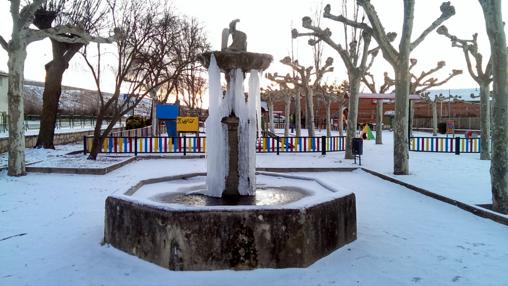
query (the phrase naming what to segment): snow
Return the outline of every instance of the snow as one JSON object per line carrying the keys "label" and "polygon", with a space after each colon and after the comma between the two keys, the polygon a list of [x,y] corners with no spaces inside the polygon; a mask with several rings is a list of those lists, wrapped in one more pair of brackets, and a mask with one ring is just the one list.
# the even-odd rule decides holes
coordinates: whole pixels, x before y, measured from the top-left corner
{"label": "snow", "polygon": [[306,173],[302,176],[315,177],[328,183],[355,192],[357,198],[358,240],[336,251],[305,269],[260,269],[248,271],[172,272],[107,246],[102,246],[105,198],[112,193],[124,191],[142,179],[179,174],[189,170],[200,172],[205,171],[205,162],[201,159],[183,160],[145,160],[137,161],[104,176],[52,174],[36,174],[15,178],[5,176],[5,171],[1,173],[0,239],[18,234],[27,234],[0,240],[0,285],[159,285],[169,281],[175,285],[438,285],[505,285],[508,280],[505,263],[508,258],[507,227],[482,218],[359,171],[351,172]]}
{"label": "snow", "polygon": [[[143,179],[206,171],[205,159],[160,159],[136,161],[103,176],[87,175],[30,173],[22,177],[7,177],[5,169],[0,173],[0,285],[159,285],[163,283],[178,285],[453,285],[508,285],[507,263],[508,259],[508,227],[480,217],[373,176],[363,171],[298,173],[298,176],[316,178],[322,183],[347,192],[354,192],[357,200],[358,239],[304,269],[259,269],[251,271],[225,271],[173,272],[101,244],[104,228],[104,203],[107,196],[122,193]],[[373,141],[364,141],[363,167],[394,177],[422,188],[472,204],[490,203],[489,162],[479,160],[479,154],[442,154],[410,152],[410,176],[392,176],[392,133],[384,132],[384,145],[375,145]],[[343,160],[344,152],[323,155],[316,153],[288,154],[257,154],[257,167],[354,167],[350,160]],[[31,161],[58,158],[78,145],[63,145],[53,151],[28,149],[27,159]],[[71,164],[63,160],[62,165]]]}

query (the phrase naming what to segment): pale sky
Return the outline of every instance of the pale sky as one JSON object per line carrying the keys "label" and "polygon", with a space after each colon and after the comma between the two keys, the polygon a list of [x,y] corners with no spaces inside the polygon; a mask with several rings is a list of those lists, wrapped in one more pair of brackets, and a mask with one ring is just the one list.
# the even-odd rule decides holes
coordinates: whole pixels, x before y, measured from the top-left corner
{"label": "pale sky", "polygon": [[[238,18],[242,21],[236,27],[247,34],[248,51],[273,54],[274,62],[268,71],[284,74],[290,70],[277,62],[291,52],[291,28],[295,27],[302,31],[301,18],[308,15],[312,16],[317,8],[328,3],[332,3],[332,14],[339,14],[341,1],[301,0],[260,0],[252,1],[230,0],[173,0],[173,6],[182,14],[197,18],[203,25],[213,49],[220,49],[221,30],[229,25],[230,20]],[[453,79],[442,88],[455,88],[476,87],[476,83],[470,78],[466,68],[464,57],[460,49],[451,47],[450,40],[434,32],[411,54],[420,61],[415,71],[419,72],[434,67],[439,60],[445,60],[447,65],[440,74],[443,78],[453,69],[462,69],[464,74]],[[451,0],[456,9],[456,15],[445,22],[451,33],[463,38],[471,38],[472,33],[479,32],[479,45],[486,62],[490,54],[482,12],[478,0]],[[44,66],[50,59],[51,53],[49,40],[30,44],[25,68],[25,79],[44,81]],[[402,24],[402,0],[371,0],[387,30],[396,32],[400,35]],[[413,34],[413,40],[435,19],[440,15],[441,0],[418,0],[416,4],[415,20]],[[68,71],[64,74],[64,84],[67,85],[93,89],[95,87],[92,77],[80,56],[75,56]],[[294,41],[296,55],[302,64],[312,65],[312,50],[307,44],[307,38],[300,38]],[[9,11],[9,1],[0,0],[0,33],[4,38],[9,39],[11,26]],[[333,74],[329,74],[326,80],[330,81],[346,79],[345,69],[337,53],[325,46],[325,56],[332,56],[335,62]],[[379,83],[384,71],[392,72],[392,67],[379,55],[372,71]],[[333,30],[340,28],[342,24],[323,18],[321,27],[329,27]],[[7,52],[0,50],[0,70],[7,71]],[[503,14],[508,17],[508,5],[504,5]],[[334,37],[343,37],[338,33],[334,33]]]}

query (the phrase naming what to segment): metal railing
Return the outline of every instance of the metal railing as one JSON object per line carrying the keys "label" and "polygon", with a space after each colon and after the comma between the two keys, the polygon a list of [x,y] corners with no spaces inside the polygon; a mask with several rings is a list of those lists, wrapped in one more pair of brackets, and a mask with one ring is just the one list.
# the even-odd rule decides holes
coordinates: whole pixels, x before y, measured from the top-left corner
{"label": "metal railing", "polygon": [[[186,155],[189,153],[206,153],[206,137],[194,136],[169,137],[165,136],[151,137],[153,136],[110,136],[105,139],[101,148],[100,153],[130,153],[135,155],[145,153],[176,153]],[[281,153],[303,153],[316,152],[324,155],[328,152],[337,152],[345,150],[345,136],[338,136],[330,137],[322,136],[320,137],[261,137],[257,139],[256,146],[257,153],[276,153],[277,155]],[[90,153],[93,142],[93,136],[84,136],[83,141],[83,149],[85,154]]]}
{"label": "metal railing", "polygon": [[409,151],[422,152],[454,153],[458,155],[461,153],[480,153],[480,138],[470,138],[452,137],[448,138],[440,137],[410,137],[409,146]]}

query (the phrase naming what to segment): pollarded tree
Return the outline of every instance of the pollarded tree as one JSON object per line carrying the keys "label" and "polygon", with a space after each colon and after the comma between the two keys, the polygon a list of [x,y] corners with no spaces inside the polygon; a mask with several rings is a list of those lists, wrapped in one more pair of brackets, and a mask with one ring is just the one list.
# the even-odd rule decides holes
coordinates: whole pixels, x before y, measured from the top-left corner
{"label": "pollarded tree", "polygon": [[[347,70],[349,81],[349,96],[348,119],[346,138],[346,146],[345,159],[353,159],[352,148],[352,141],[357,127],[358,107],[359,100],[358,96],[361,79],[371,66],[378,52],[378,48],[369,51],[372,36],[371,32],[361,27],[351,26],[344,22],[348,14],[348,0],[342,1],[342,13],[346,16],[335,16],[330,13],[332,7],[328,4],[324,9],[323,17],[332,20],[342,22],[344,26],[344,44],[332,39],[332,33],[329,28],[323,29],[318,26],[313,25],[310,17],[304,17],[302,20],[302,26],[312,32],[302,33],[295,29],[291,30],[293,38],[304,36],[310,36],[314,38],[309,39],[309,45],[315,45],[322,41],[338,52]],[[356,5],[353,6],[352,21],[357,23],[361,16]],[[392,40],[394,34],[389,34]]]}
{"label": "pollarded tree", "polygon": [[[434,74],[444,68],[446,65],[445,61],[439,61],[434,68],[427,71],[422,71],[418,76],[414,71],[413,73],[413,69],[417,64],[417,59],[410,59],[410,64],[409,69],[411,81],[410,83],[409,94],[414,95],[420,95],[430,89],[436,87],[443,85],[448,82],[453,78],[463,73],[462,70],[456,69],[452,69],[451,73],[444,79],[440,80],[434,76]],[[414,112],[413,101],[411,101],[411,109],[410,118],[411,126],[409,126],[409,133],[412,134],[412,125],[414,121]],[[394,81],[393,78],[389,80]],[[385,77],[387,76],[385,73]]]}
{"label": "pollarded tree", "polygon": [[[84,45],[84,43],[70,43],[58,41],[54,39],[50,39],[52,48],[52,60],[45,65],[46,73],[43,95],[43,106],[41,114],[40,127],[35,148],[55,149],[53,142],[55,126],[58,110],[63,74],[68,67],[70,61],[74,56]],[[32,23],[39,29],[48,29],[54,26],[69,25],[79,26],[87,33],[95,35],[102,24],[102,21],[105,17],[105,11],[101,4],[101,0],[74,0],[70,1],[62,0],[47,0],[35,13]],[[64,34],[60,36],[74,37],[69,35]]]}
{"label": "pollarded tree", "polygon": [[437,110],[437,103],[442,102],[446,100],[446,97],[445,97],[441,94],[434,96],[434,98],[430,97],[430,93],[428,92],[424,92],[419,95],[428,103],[431,104],[432,112],[432,120],[433,136],[437,136],[438,123]]}
{"label": "pollarded tree", "polygon": [[318,94],[321,99],[325,102],[326,112],[326,128],[327,136],[330,137],[332,136],[331,131],[331,107],[332,103],[336,102],[338,103],[339,117],[339,136],[342,136],[342,130],[343,126],[341,122],[343,120],[342,107],[346,101],[345,96],[348,90],[348,85],[346,80],[340,85],[335,84],[329,85],[323,85],[318,88]]}
{"label": "pollarded tree", "polygon": [[[387,93],[388,90],[394,85],[394,81],[388,77],[388,73],[386,71],[384,74],[384,81],[382,85],[377,89],[376,83],[373,75],[367,72],[362,78],[362,82],[367,86],[371,93],[377,93],[382,94]],[[382,139],[383,117],[383,100],[379,98],[376,102],[376,144],[382,144]]]}
{"label": "pollarded tree", "polygon": [[334,16],[333,18],[353,27],[359,28],[368,33],[375,39],[383,53],[384,57],[393,68],[395,73],[396,91],[394,138],[394,174],[399,175],[405,175],[409,174],[409,147],[408,136],[409,90],[411,80],[409,70],[409,62],[411,53],[428,35],[445,21],[455,14],[455,8],[448,2],[444,2],[441,6],[441,15],[435,20],[413,41],[412,38],[415,0],[403,0],[403,22],[401,38],[397,50],[392,44],[390,34],[386,32],[375,8],[369,0],[357,0],[358,5],[362,7],[369,20],[370,25],[340,16]]}
{"label": "pollarded tree", "polygon": [[278,95],[277,98],[284,100],[284,113],[285,119],[284,134],[285,138],[289,136],[290,120],[291,114],[290,116],[290,111],[291,101],[295,96],[297,92],[295,89],[289,87],[288,83],[285,79],[281,79],[277,74],[272,74],[268,73],[266,77],[270,80],[279,85],[279,90],[277,91]]}
{"label": "pollarded tree", "polygon": [[9,72],[8,81],[9,136],[9,145],[8,176],[18,176],[26,174],[25,163],[25,140],[23,124],[24,124],[24,104],[22,94],[22,90],[24,78],[24,65],[27,54],[27,47],[30,43],[48,38],[70,44],[87,44],[92,41],[101,42],[111,42],[113,37],[106,39],[107,38],[92,37],[85,32],[81,27],[67,25],[38,30],[30,28],[33,19],[36,12],[47,0],[35,0],[22,6],[19,0],[10,0],[10,10],[12,21],[12,28],[11,39],[7,42],[4,38],[0,36],[0,44],[8,53],[8,68]]}
{"label": "pollarded tree", "polygon": [[262,88],[261,91],[261,99],[265,100],[267,102],[268,108],[268,128],[270,132],[275,133],[274,118],[274,103],[282,99],[283,97],[282,93],[278,90],[271,86],[266,87],[268,88]]}
{"label": "pollarded tree", "polygon": [[279,84],[280,85],[284,85],[284,87],[289,89],[293,91],[292,97],[295,102],[295,111],[294,115],[295,129],[295,136],[300,138],[301,134],[301,89],[296,85],[294,83],[299,81],[299,79],[296,75],[292,76],[289,73],[285,76],[281,76],[276,73],[272,74],[268,73],[267,78]]}
{"label": "pollarded tree", "polygon": [[493,208],[498,211],[508,213],[508,80],[507,76],[508,72],[508,51],[504,29],[505,24],[502,18],[501,0],[479,0],[482,7],[491,49],[491,57],[494,87],[493,100],[494,104],[492,112],[493,116],[492,149],[491,170],[490,168],[493,199]]}
{"label": "pollarded tree", "polygon": [[306,101],[306,116],[305,120],[308,131],[308,136],[315,137],[314,116],[313,94],[316,86],[318,86],[325,74],[333,71],[333,59],[329,57],[326,59],[325,63],[322,67],[316,66],[305,67],[299,64],[298,60],[292,61],[288,55],[279,62],[292,68],[296,72],[297,76],[293,78],[294,80],[293,84],[303,93]]}
{"label": "pollarded tree", "polygon": [[[438,33],[447,37],[451,40],[453,47],[461,48],[464,54],[468,70],[470,75],[480,86],[480,130],[481,134],[480,139],[480,160],[490,160],[490,85],[492,81],[492,62],[490,57],[485,67],[483,65],[483,56],[479,51],[477,39],[478,33],[474,33],[471,40],[460,39],[456,36],[449,33],[447,27],[443,25],[437,29]],[[475,67],[473,69],[473,59]]]}

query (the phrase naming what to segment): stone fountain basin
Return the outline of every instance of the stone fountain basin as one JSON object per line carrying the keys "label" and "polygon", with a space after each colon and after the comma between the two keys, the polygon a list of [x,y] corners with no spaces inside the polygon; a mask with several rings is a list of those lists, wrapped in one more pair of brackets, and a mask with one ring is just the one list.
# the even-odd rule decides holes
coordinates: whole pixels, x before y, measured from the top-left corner
{"label": "stone fountain basin", "polygon": [[[119,249],[148,261],[173,270],[204,270],[306,267],[344,245],[356,239],[356,214],[354,194],[338,190],[313,179],[290,175],[267,173],[259,173],[256,178],[257,183],[262,192],[268,190],[262,197],[269,200],[249,199],[245,201],[225,204],[208,203],[200,198],[182,201],[183,194],[196,193],[204,186],[206,174],[190,174],[142,181],[125,192],[112,195],[106,199],[105,242]],[[285,189],[290,195],[285,196]]]}

